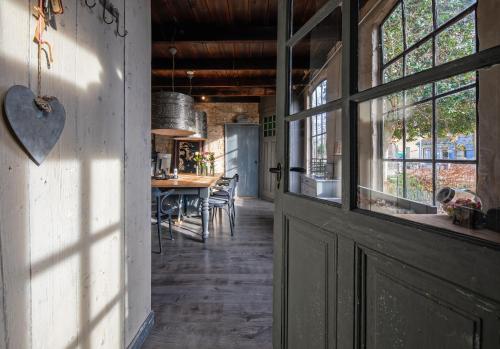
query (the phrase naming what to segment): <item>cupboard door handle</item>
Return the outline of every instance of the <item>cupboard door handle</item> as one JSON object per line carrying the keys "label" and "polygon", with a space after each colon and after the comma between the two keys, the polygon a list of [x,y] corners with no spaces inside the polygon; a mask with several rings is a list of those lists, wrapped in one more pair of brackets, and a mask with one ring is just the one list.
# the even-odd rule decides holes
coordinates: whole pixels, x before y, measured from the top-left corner
{"label": "cupboard door handle", "polygon": [[277,190],[278,189],[280,188],[280,184],[282,175],[282,168],[281,163],[278,163],[277,167],[271,168],[269,170],[270,173],[278,175],[276,177],[277,186]]}

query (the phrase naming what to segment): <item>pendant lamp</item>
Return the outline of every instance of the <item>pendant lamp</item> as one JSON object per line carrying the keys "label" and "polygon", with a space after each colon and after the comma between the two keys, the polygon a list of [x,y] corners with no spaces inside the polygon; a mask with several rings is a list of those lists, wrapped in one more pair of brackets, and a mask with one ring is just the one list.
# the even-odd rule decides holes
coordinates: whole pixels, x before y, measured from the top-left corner
{"label": "pendant lamp", "polygon": [[168,49],[172,56],[172,92],[163,91],[152,93],[152,133],[170,137],[184,137],[197,133],[196,124],[196,116],[194,110],[194,100],[191,96],[181,93],[175,92],[174,80],[175,74],[175,55],[177,51],[175,47]]}

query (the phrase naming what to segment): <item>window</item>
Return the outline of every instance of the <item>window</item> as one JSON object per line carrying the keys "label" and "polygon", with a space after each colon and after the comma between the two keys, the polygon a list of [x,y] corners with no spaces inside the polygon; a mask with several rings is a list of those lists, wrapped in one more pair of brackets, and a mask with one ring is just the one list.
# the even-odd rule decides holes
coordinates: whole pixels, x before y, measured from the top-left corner
{"label": "window", "polygon": [[274,137],[276,134],[276,114],[272,116],[264,117],[263,120],[263,135],[265,138],[270,137]]}
{"label": "window", "polygon": [[[382,99],[382,110],[380,138],[382,160],[378,168],[379,187],[382,192],[427,205],[436,206],[436,193],[443,185],[476,191],[477,97],[477,73],[472,72],[397,93]],[[381,55],[380,62],[381,81],[385,83],[476,53],[475,1],[466,0],[440,1],[427,0],[400,0],[380,26]]]}
{"label": "window", "polygon": [[[327,120],[326,113],[320,113],[322,114],[313,115],[310,120],[310,129],[311,135],[310,139],[311,143],[310,152],[310,174],[316,177],[324,178],[326,174],[327,152],[326,146],[327,130]],[[311,108],[317,107],[326,103],[326,95],[327,81],[324,80],[318,84],[311,94],[310,99]]]}

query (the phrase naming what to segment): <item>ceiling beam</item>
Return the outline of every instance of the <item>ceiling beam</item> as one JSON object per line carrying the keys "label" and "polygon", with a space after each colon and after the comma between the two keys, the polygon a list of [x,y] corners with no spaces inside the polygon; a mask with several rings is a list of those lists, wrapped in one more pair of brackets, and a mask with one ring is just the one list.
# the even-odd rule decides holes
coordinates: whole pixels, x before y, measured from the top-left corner
{"label": "ceiling beam", "polygon": [[[276,91],[274,87],[193,87],[191,91],[189,87],[175,87],[175,91],[179,92],[193,96],[274,96]],[[163,89],[167,91],[171,90],[171,87],[159,88],[154,87],[153,90]]]}
{"label": "ceiling beam", "polygon": [[195,102],[198,103],[259,103],[260,101],[260,97],[254,96],[248,96],[244,97],[240,96],[233,97],[225,96],[212,96],[210,97],[206,97],[205,100],[202,100],[201,97],[195,97]]}
{"label": "ceiling beam", "polygon": [[277,30],[276,26],[251,26],[247,25],[235,26],[222,26],[191,24],[186,25],[173,24],[166,24],[162,25],[154,25],[152,31],[152,36],[153,42],[167,42],[168,46],[176,42],[252,42],[276,41],[277,37]]}
{"label": "ceiling beam", "polygon": [[[265,78],[267,77],[250,78],[196,78],[196,73],[191,83],[193,87],[274,87],[276,84],[276,78]],[[155,76],[153,73],[152,82],[153,87],[163,87],[167,88],[171,86],[171,78],[167,76]],[[189,80],[186,76],[186,78],[176,78],[174,81],[174,85],[179,88],[183,87],[187,88],[190,87]]]}
{"label": "ceiling beam", "polygon": [[[219,59],[184,59],[176,60],[175,65],[176,70],[248,70],[276,70],[277,63],[276,58],[270,57],[272,58],[249,58],[229,59],[225,58]],[[157,70],[161,70],[170,71],[172,66],[172,58],[156,58],[152,60],[152,65],[153,73]],[[293,69],[308,69],[310,65],[308,58],[295,58],[293,64]]]}

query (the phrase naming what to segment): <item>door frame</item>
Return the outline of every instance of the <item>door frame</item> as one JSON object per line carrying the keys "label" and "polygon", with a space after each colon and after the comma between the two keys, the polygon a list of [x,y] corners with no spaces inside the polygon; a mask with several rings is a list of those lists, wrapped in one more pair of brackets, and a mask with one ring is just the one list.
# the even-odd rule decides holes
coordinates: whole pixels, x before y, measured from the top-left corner
{"label": "door frame", "polygon": [[[500,276],[500,245],[491,242],[433,227],[357,208],[357,187],[358,171],[357,136],[358,104],[400,91],[474,70],[478,70],[500,63],[500,45],[464,58],[432,68],[426,71],[362,91],[358,91],[358,0],[330,0],[292,36],[291,17],[292,13],[291,0],[278,0],[277,79],[276,111],[277,119],[277,152],[276,161],[282,165],[283,171],[281,184],[275,194],[274,260],[273,345],[275,349],[287,347],[287,286],[289,275],[288,258],[289,229],[295,218],[305,222],[315,228],[333,235],[336,242],[336,282],[337,292],[335,302],[336,318],[342,315],[342,321],[335,323],[336,337],[327,347],[360,348],[366,344],[366,331],[364,288],[367,256],[374,252],[415,269],[425,271],[432,280],[439,279],[473,293],[471,302],[479,303],[484,298],[494,300],[496,312],[500,307],[500,296],[497,291],[500,287]],[[288,122],[302,119],[319,113],[342,109],[342,204],[327,203],[288,192]],[[291,68],[290,48],[307,34],[330,13],[342,4],[342,98],[292,115],[288,114],[289,98],[289,72]],[[470,259],[473,267],[463,269],[458,261]],[[485,348],[495,342],[497,338],[485,338],[483,344]]]}

